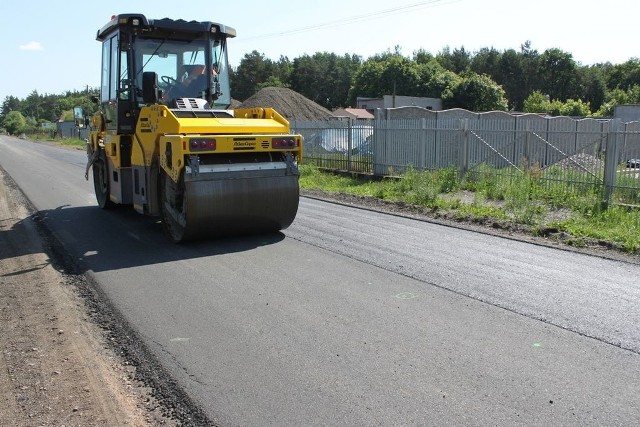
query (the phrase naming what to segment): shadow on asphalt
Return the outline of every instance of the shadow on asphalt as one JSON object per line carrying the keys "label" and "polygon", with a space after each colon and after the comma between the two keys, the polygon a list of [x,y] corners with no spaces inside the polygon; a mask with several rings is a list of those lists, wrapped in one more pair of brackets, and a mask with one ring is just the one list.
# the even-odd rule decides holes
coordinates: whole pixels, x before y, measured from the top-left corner
{"label": "shadow on asphalt", "polygon": [[[230,237],[223,237],[177,244],[171,242],[164,232],[161,222],[156,218],[145,216],[137,213],[131,207],[119,206],[113,209],[103,210],[95,206],[75,207],[61,206],[57,209],[40,211],[14,225],[15,229],[26,226],[25,221],[34,221],[47,244],[57,256],[64,256],[66,265],[71,264],[77,274],[84,273],[89,270],[96,272],[163,263],[187,259],[216,256],[247,251],[260,247],[276,244],[286,238],[282,232],[276,232]],[[11,229],[1,233],[12,233]]]}

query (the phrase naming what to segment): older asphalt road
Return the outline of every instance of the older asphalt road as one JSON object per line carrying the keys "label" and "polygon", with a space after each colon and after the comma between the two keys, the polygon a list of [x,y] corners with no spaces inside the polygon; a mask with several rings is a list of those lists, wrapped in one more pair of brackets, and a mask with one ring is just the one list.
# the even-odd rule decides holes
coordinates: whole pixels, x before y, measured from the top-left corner
{"label": "older asphalt road", "polygon": [[640,417],[640,266],[627,264],[302,198],[297,220],[284,233],[176,246],[166,241],[157,222],[122,208],[107,213],[94,206],[92,185],[84,180],[85,154],[0,136],[0,165],[14,178],[73,257],[79,259],[104,292],[179,383],[219,425],[633,425]]}

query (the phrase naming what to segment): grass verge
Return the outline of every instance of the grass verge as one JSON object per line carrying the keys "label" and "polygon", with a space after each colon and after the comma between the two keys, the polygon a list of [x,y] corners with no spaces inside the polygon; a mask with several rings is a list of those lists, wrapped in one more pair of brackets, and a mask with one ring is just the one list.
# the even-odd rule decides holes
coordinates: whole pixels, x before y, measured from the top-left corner
{"label": "grass verge", "polygon": [[449,217],[459,220],[511,224],[534,235],[555,236],[565,236],[566,243],[578,246],[593,244],[610,247],[631,254],[640,254],[640,208],[613,205],[607,209],[602,207],[601,196],[591,185],[569,185],[565,182],[544,179],[542,171],[535,169],[513,175],[502,175],[488,172],[468,176],[461,181],[455,168],[436,171],[418,171],[410,169],[398,179],[366,180],[323,172],[313,165],[304,164],[300,166],[301,172],[300,185],[302,189],[317,190],[332,193],[341,193],[375,198],[391,202],[398,202],[421,207],[430,212],[441,214],[445,211]]}

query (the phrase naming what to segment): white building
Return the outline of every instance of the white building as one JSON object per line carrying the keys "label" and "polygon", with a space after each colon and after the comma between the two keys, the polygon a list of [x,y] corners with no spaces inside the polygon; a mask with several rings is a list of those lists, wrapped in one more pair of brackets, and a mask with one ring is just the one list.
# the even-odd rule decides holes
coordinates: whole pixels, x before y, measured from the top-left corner
{"label": "white building", "polygon": [[377,109],[393,108],[407,106],[414,106],[436,111],[442,110],[442,100],[438,98],[417,97],[393,95],[385,95],[381,98],[357,97],[357,108],[365,109],[372,113]]}

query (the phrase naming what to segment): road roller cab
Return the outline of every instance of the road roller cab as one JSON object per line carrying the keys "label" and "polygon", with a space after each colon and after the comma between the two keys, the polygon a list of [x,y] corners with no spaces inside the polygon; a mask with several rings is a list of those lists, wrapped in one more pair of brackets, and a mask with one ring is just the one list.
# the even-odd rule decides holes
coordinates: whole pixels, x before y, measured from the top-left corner
{"label": "road roller cab", "polygon": [[170,238],[175,241],[221,235],[284,230],[293,220],[297,212],[299,195],[297,163],[301,161],[303,137],[291,134],[288,121],[271,108],[229,109],[231,101],[227,55],[227,40],[236,34],[234,29],[218,23],[164,19],[148,19],[140,14],[115,15],[97,34],[97,40],[102,42],[102,77],[99,112],[94,116],[87,148],[88,158],[86,178],[91,168],[99,207],[107,208],[115,204],[128,204],[141,214],[160,216]]}

